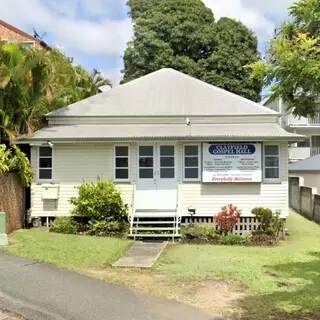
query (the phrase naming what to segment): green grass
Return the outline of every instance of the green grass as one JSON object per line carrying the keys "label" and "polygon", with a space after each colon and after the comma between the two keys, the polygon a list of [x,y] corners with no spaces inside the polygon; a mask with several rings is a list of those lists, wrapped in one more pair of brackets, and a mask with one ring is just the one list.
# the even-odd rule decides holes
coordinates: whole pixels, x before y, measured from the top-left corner
{"label": "green grass", "polygon": [[12,245],[5,249],[12,254],[46,263],[53,264],[61,268],[69,269],[83,272],[90,268],[100,268],[107,267],[119,258],[126,250],[131,242],[125,239],[107,238],[89,237],[74,235],[66,235],[51,233],[42,229],[35,229],[31,230],[23,230],[15,233],[10,236],[10,242]]}
{"label": "green grass", "polygon": [[[10,253],[48,263],[54,264],[59,267],[78,271],[104,279],[133,286],[138,289],[155,294],[169,297],[208,307],[197,300],[197,284],[213,279],[221,279],[229,281],[237,287],[245,291],[246,295],[228,307],[224,307],[226,311],[241,308],[242,312],[241,320],[264,320],[268,319],[277,320],[299,320],[306,316],[311,316],[305,319],[320,319],[320,226],[303,218],[295,213],[291,213],[288,223],[289,235],[285,241],[276,247],[257,247],[194,245],[169,245],[151,271],[139,270],[109,269],[108,267],[123,254],[131,243],[124,239],[101,238],[56,234],[41,230],[28,230],[17,232],[10,236],[11,246],[5,249]],[[209,308],[217,308],[217,302],[213,300]],[[92,270],[99,271],[95,274]],[[213,287],[212,290],[220,290]]]}
{"label": "green grass", "polygon": [[243,310],[243,319],[269,319],[270,315],[275,314],[274,319],[298,319],[297,315],[308,314],[314,315],[316,320],[320,318],[320,226],[303,218],[295,213],[291,213],[287,226],[290,234],[286,241],[277,247],[241,247],[190,245],[171,246],[162,257],[155,266],[155,270],[170,277],[184,279],[189,278],[190,280],[214,278],[226,279],[244,285],[248,296],[237,303]]}

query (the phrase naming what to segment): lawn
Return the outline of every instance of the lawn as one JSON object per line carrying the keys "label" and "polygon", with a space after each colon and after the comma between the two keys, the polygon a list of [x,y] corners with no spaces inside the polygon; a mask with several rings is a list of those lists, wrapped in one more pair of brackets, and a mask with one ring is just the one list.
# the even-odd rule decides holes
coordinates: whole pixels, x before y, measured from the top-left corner
{"label": "lawn", "polygon": [[197,246],[193,245],[173,246],[162,257],[155,266],[155,270],[170,277],[192,280],[202,278],[206,279],[215,278],[231,280],[243,286],[248,294],[236,302],[243,310],[242,319],[269,319],[271,313],[275,313],[275,319],[299,319],[296,315],[310,314],[315,317],[311,319],[320,319],[320,226],[305,219],[296,213],[291,213],[288,223],[289,235],[286,241],[277,247],[237,247],[215,246]]}
{"label": "lawn", "polygon": [[66,235],[51,233],[44,229],[35,229],[31,230],[24,230],[16,232],[10,236],[10,247],[6,248],[6,251],[12,254],[55,265],[62,268],[84,272],[89,268],[103,268],[109,266],[121,256],[126,250],[130,244],[129,240],[124,239],[89,237],[73,235]]}
{"label": "lawn", "polygon": [[110,281],[125,284],[156,295],[161,295],[207,308],[215,313],[236,311],[235,319],[252,320],[279,319],[304,319],[302,316],[311,316],[306,319],[320,319],[320,226],[303,218],[297,214],[291,213],[288,223],[289,235],[285,241],[276,247],[238,247],[199,245],[188,245],[170,244],[162,256],[150,271],[118,269],[110,268],[110,264],[118,258],[130,244],[128,240],[60,235],[37,230],[15,232],[10,238],[12,245],[6,249],[10,253],[54,264],[60,267],[71,269]]}

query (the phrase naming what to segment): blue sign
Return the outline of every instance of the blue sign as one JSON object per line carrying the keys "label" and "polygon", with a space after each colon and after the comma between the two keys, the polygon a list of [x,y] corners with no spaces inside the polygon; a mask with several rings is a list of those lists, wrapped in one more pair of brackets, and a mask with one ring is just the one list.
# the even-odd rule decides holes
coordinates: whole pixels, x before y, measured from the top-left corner
{"label": "blue sign", "polygon": [[213,144],[209,146],[209,153],[213,155],[251,155],[255,154],[256,150],[256,149],[255,145],[251,144]]}

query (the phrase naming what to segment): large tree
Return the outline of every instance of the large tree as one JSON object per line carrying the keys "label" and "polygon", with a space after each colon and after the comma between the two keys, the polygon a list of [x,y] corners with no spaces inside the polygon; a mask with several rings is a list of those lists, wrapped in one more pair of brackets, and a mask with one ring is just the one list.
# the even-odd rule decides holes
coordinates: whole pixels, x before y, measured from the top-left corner
{"label": "large tree", "polygon": [[294,114],[298,116],[313,117],[316,111],[319,111],[320,95],[320,0],[300,0],[288,9],[291,17],[291,22],[283,24],[276,32],[273,39],[269,43],[266,56],[263,61],[250,65],[254,71],[252,75],[255,79],[264,80],[264,84],[271,87],[270,92],[270,101],[281,97],[288,110],[292,108]]}
{"label": "large tree", "polygon": [[98,93],[98,87],[103,84],[111,85],[111,81],[102,77],[99,71],[95,69],[91,72],[80,66],[73,66],[73,60],[58,50],[54,49],[48,50],[32,49],[18,44],[4,43],[0,43],[0,142],[7,141],[13,143],[14,138],[18,135],[32,135],[34,131],[40,128],[43,124],[45,114],[55,109],[60,108]]}
{"label": "large tree", "polygon": [[216,23],[212,11],[200,0],[129,0],[127,4],[130,9],[129,13],[132,19],[134,28],[134,39],[129,43],[124,55],[124,75],[122,83],[138,78],[149,73],[165,67],[170,67],[255,101],[260,101],[261,81],[250,80],[250,70],[243,67],[258,60],[257,40],[253,33],[240,22],[226,18],[222,18]]}

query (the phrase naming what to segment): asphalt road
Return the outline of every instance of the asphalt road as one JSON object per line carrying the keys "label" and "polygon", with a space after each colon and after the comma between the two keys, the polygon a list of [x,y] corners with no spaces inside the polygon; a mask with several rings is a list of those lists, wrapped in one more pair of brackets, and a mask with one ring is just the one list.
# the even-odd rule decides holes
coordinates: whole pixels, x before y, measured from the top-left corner
{"label": "asphalt road", "polygon": [[6,309],[17,313],[30,320],[144,320],[169,320],[173,319],[192,320],[214,320],[211,316],[196,308],[177,302],[148,296],[125,287],[111,284],[74,273],[58,269],[52,266],[37,263],[32,261],[11,256],[0,252],[0,309]]}

